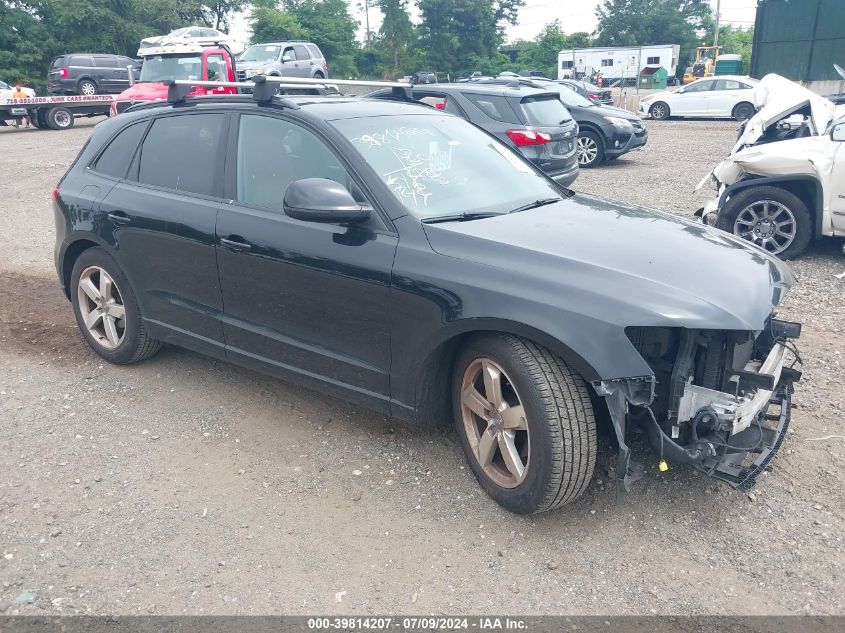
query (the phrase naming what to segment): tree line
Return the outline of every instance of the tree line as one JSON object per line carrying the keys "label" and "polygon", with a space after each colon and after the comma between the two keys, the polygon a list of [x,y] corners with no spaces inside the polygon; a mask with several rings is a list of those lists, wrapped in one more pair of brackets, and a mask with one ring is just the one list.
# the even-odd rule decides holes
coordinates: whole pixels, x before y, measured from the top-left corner
{"label": "tree line", "polygon": [[[9,82],[21,81],[43,91],[49,61],[56,55],[72,52],[112,53],[135,56],[140,39],[193,23],[226,30],[235,11],[248,11],[252,43],[289,39],[304,39],[316,42],[327,57],[332,77],[396,78],[421,70],[433,70],[443,79],[477,71],[484,74],[531,69],[556,78],[557,54],[561,49],[597,46],[634,46],[669,43],[681,44],[681,71],[697,45],[713,42],[714,17],[708,0],[606,0],[596,9],[597,25],[595,33],[569,33],[566,21],[550,21],[534,39],[505,43],[506,27],[516,24],[526,0],[354,0],[382,14],[381,25],[364,42],[358,41],[359,24],[352,16],[346,0],[88,0],[4,0],[0,5],[0,79]],[[725,52],[742,53],[748,69],[753,32],[723,26],[719,36]],[[411,21],[411,8],[419,17],[418,24]]]}

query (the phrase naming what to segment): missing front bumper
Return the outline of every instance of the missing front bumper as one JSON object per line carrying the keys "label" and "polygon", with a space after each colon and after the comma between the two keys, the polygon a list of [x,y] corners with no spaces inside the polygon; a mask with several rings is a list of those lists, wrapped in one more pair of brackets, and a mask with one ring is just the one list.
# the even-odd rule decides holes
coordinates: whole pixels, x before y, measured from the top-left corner
{"label": "missing front bumper", "polygon": [[[715,456],[709,457],[695,467],[715,478],[725,481],[733,487],[744,492],[751,490],[756,485],[758,476],[763,472],[779,450],[787,433],[791,416],[791,400],[793,389],[792,383],[788,382],[781,385],[771,398],[763,420],[742,432],[731,437],[730,445],[734,447],[734,453],[727,445],[718,449]],[[742,447],[745,443],[756,446],[751,451],[737,451],[735,447]],[[769,411],[773,406],[780,408],[776,414]]]}

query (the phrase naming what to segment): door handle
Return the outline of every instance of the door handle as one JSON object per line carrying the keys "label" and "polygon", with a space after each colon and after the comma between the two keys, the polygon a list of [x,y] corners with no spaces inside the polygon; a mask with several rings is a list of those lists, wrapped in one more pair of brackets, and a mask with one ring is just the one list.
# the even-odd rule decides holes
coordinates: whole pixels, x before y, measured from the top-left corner
{"label": "door handle", "polygon": [[237,239],[220,238],[220,244],[232,251],[238,252],[243,251],[248,251],[253,247],[248,243],[238,236],[231,236]]}
{"label": "door handle", "polygon": [[124,213],[119,211],[114,212],[110,213],[109,212],[108,217],[114,224],[119,226],[128,224],[132,221],[130,217]]}

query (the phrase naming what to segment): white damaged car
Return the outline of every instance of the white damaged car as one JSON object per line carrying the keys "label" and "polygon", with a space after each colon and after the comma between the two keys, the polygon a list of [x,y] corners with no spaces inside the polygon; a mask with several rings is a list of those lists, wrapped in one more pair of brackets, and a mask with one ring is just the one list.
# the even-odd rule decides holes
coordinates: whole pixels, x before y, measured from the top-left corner
{"label": "white damaged car", "polygon": [[756,114],[742,127],[736,144],[727,158],[700,182],[696,191],[710,180],[714,181],[719,194],[698,211],[703,221],[755,243],[770,253],[786,259],[798,256],[812,240],[824,236],[845,236],[845,106],[840,106],[778,75],[767,75],[755,89]]}

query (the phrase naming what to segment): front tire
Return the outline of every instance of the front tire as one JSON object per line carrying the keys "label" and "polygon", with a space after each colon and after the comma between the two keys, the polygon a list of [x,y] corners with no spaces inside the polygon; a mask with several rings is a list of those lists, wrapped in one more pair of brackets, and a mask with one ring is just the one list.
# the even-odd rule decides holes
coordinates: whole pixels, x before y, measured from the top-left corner
{"label": "front tire", "polygon": [[801,254],[811,242],[813,224],[811,215],[805,203],[795,195],[779,187],[769,186],[759,186],[746,188],[730,198],[718,215],[716,226],[754,243],[782,259],[791,259]]}
{"label": "front tire", "polygon": [[599,135],[594,132],[588,130],[580,133],[577,140],[579,166],[583,168],[591,168],[601,163],[604,159],[604,153],[603,142]]}
{"label": "front tire", "polygon": [[481,486],[496,502],[509,511],[521,514],[539,513],[557,508],[576,499],[586,488],[594,470],[596,451],[596,423],[586,384],[564,361],[533,342],[510,335],[486,334],[475,338],[459,353],[454,369],[452,390],[455,422],[467,460]]}
{"label": "front tire", "polygon": [[115,364],[130,364],[150,357],[160,349],[160,342],[151,337],[145,328],[138,303],[128,280],[114,258],[102,248],[94,247],[83,252],[75,262],[71,276],[71,298],[78,327],[91,348],[104,359]]}
{"label": "front tire", "polygon": [[670,111],[669,106],[665,102],[659,101],[652,105],[649,111],[651,117],[656,120],[664,120],[668,119],[670,115]]}

